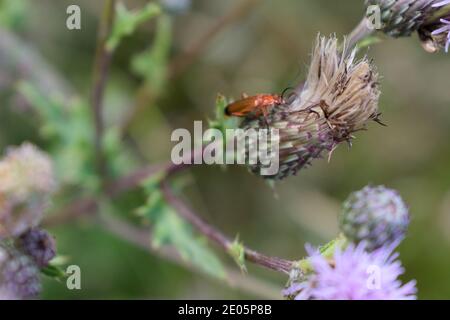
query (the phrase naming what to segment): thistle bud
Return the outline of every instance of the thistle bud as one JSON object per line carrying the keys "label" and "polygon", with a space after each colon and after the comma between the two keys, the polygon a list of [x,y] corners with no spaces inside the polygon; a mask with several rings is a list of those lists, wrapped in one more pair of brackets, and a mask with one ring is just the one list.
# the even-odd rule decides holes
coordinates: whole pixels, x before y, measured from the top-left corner
{"label": "thistle bud", "polygon": [[[270,141],[266,144],[279,143],[279,170],[277,174],[265,177],[270,179],[279,180],[291,175],[295,175],[299,170],[310,165],[313,159],[322,157],[324,152],[331,152],[343,141],[351,142],[353,132],[364,129],[369,120],[378,120],[378,103],[379,93],[377,81],[378,77],[374,67],[366,58],[356,60],[354,51],[347,53],[345,48],[342,56],[338,48],[338,40],[333,37],[329,39],[318,37],[316,45],[312,55],[312,60],[306,81],[301,91],[293,95],[294,99],[290,99],[286,104],[275,106],[268,115],[263,115],[257,118],[247,118],[241,126],[244,130],[273,128],[278,130],[279,134],[276,141]],[[250,165],[251,171],[258,175],[261,169],[259,165]]]}
{"label": "thistle bud", "polygon": [[28,231],[19,238],[17,242],[17,247],[21,249],[25,253],[29,255],[36,263],[40,267],[46,267],[49,263],[56,255],[56,245],[55,240],[47,231],[40,229],[35,228]]}
{"label": "thistle bud", "polygon": [[378,9],[379,17],[373,17],[380,20],[380,25],[378,29],[390,36],[395,37],[399,37],[410,36],[413,32],[417,31],[423,47],[427,51],[433,53],[444,47],[447,53],[450,45],[450,0],[366,0],[367,12],[367,20],[372,20],[373,10],[369,10],[370,6],[376,6]]}
{"label": "thistle bud", "polygon": [[345,202],[340,217],[340,229],[349,240],[356,243],[363,242],[365,243],[367,250],[373,250],[387,244],[401,241],[405,235],[409,222],[409,215],[407,206],[396,191],[380,186],[374,187],[368,186],[357,192],[352,193]]}
{"label": "thistle bud", "polygon": [[42,217],[49,200],[49,196],[55,187],[52,165],[50,158],[44,153],[29,143],[25,143],[18,147],[8,149],[5,157],[0,162],[0,207],[0,239],[7,237],[14,237],[20,235],[27,230],[36,226],[40,221]]}
{"label": "thistle bud", "polygon": [[40,278],[39,279],[40,273],[39,269],[33,260],[25,254],[14,248],[5,244],[0,244],[0,297],[4,299],[29,299],[36,298],[41,289]]}

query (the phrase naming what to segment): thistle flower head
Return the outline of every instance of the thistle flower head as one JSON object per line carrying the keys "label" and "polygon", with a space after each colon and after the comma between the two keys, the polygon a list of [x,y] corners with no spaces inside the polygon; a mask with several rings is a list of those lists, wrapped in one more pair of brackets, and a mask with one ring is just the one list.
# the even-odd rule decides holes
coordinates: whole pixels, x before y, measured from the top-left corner
{"label": "thistle flower head", "polygon": [[9,148],[5,156],[0,162],[0,179],[2,183],[0,185],[0,239],[6,237],[17,236],[29,229],[37,225],[41,219],[50,194],[55,188],[55,183],[51,160],[47,155],[29,143],[25,143],[20,146],[15,148]]}
{"label": "thistle flower head", "polygon": [[56,253],[56,246],[55,239],[46,231],[42,229],[35,228],[28,231],[19,238],[17,242],[17,246],[25,253],[29,255],[35,262],[40,268],[47,266],[51,260],[55,257]]}
{"label": "thistle flower head", "polygon": [[365,251],[365,245],[362,243],[357,246],[352,244],[342,251],[337,248],[331,262],[316,252],[311,252],[309,259],[313,269],[303,282],[294,283],[283,292],[286,297],[298,300],[406,300],[415,299],[416,290],[415,281],[411,281],[403,285],[397,277],[405,272],[397,258],[399,254],[393,253],[394,245],[383,247],[372,252]]}
{"label": "thistle flower head", "polygon": [[423,26],[431,18],[442,10],[442,8],[449,4],[449,1],[445,0],[366,0],[366,6],[376,6],[380,9],[382,29],[381,30],[388,35],[394,37],[400,37],[409,36]]}
{"label": "thistle flower head", "polygon": [[[365,128],[368,120],[378,120],[378,101],[379,93],[377,80],[378,76],[374,67],[365,57],[358,61],[355,57],[355,51],[348,52],[344,48],[342,55],[338,47],[338,42],[336,38],[318,37],[316,45],[313,51],[311,63],[306,81],[301,91],[295,94],[293,99],[286,104],[274,107],[268,116],[261,116],[257,118],[246,118],[241,127],[245,129],[263,129],[268,127],[279,129],[279,160],[280,168],[278,174],[265,177],[278,180],[297,173],[300,169],[311,164],[311,159],[320,158],[325,151],[332,152],[338,144],[345,141],[350,142],[352,138],[352,133]],[[259,165],[249,166],[254,173],[259,173],[260,169]]]}
{"label": "thistle flower head", "polygon": [[340,215],[340,228],[348,240],[358,243],[365,242],[367,250],[372,250],[388,244],[401,241],[405,235],[409,222],[409,213],[406,205],[400,196],[396,191],[380,186],[375,187],[367,186],[362,190],[352,193],[344,203],[342,211]]}
{"label": "thistle flower head", "polygon": [[13,247],[3,244],[0,247],[0,298],[5,299],[31,299],[37,297],[41,289],[40,278],[39,280],[40,273],[39,269],[33,260],[25,254]]}
{"label": "thistle flower head", "polygon": [[443,49],[448,53],[450,46],[450,14],[444,18],[440,18],[435,21],[428,24],[424,26],[418,31],[420,39],[421,39],[423,48],[428,52],[433,53]]}
{"label": "thistle flower head", "polygon": [[[429,52],[435,52],[444,47],[447,53],[450,46],[450,28],[449,24],[450,16],[450,0],[366,0],[366,6],[379,6],[381,17],[381,31],[392,37],[397,37],[410,36],[413,32],[417,31],[421,40],[423,48]],[[372,12],[368,10],[368,14]]]}

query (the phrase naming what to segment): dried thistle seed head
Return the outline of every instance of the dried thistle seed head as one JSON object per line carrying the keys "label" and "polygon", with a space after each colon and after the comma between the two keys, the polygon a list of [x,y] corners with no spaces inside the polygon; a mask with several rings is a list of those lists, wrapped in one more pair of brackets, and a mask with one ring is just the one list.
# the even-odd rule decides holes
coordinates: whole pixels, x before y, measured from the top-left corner
{"label": "dried thistle seed head", "polygon": [[398,193],[394,190],[388,189],[383,186],[375,186],[377,187],[366,186],[362,190],[352,193],[343,205],[343,209],[340,215],[340,228],[346,238],[355,243],[364,242],[367,250],[371,251],[380,247],[399,242],[403,239],[409,224],[409,213],[406,205]]}
{"label": "dried thistle seed head", "polygon": [[[431,18],[440,13],[447,4],[445,0],[366,0],[366,6],[376,6],[380,9],[381,31],[392,37],[398,37],[409,36],[421,27]],[[373,14],[373,12],[368,9],[368,13]]]}
{"label": "dried thistle seed head", "polygon": [[[267,117],[263,116],[256,119],[248,118],[242,124],[243,129],[257,129],[274,128],[279,130],[279,172],[274,175],[264,177],[277,180],[296,174],[299,170],[310,165],[313,159],[322,157],[325,151],[332,152],[338,144],[345,141],[350,142],[355,131],[364,129],[369,120],[378,120],[378,103],[379,93],[377,80],[378,76],[373,65],[365,58],[358,61],[355,57],[355,51],[340,53],[337,38],[318,37],[316,45],[312,55],[312,60],[306,82],[301,90],[289,104],[274,107]],[[250,170],[257,174],[260,172],[260,165],[251,165]]]}
{"label": "dried thistle seed head", "polygon": [[303,89],[298,97],[290,106],[290,110],[301,112],[315,111],[318,116],[324,119],[332,131],[334,138],[343,141],[351,138],[350,134],[359,130],[364,129],[368,120],[378,120],[378,99],[380,93],[378,89],[378,75],[373,64],[365,57],[360,60],[355,59],[356,49],[348,53],[345,44],[342,56],[338,49],[338,42],[336,38],[327,39],[323,37],[319,37],[313,53],[309,72]]}
{"label": "dried thistle seed head", "polygon": [[0,162],[0,207],[0,239],[7,237],[14,237],[19,235],[38,224],[48,203],[50,194],[55,190],[55,183],[51,159],[44,153],[29,143],[25,143],[18,147],[9,148],[6,155]]}

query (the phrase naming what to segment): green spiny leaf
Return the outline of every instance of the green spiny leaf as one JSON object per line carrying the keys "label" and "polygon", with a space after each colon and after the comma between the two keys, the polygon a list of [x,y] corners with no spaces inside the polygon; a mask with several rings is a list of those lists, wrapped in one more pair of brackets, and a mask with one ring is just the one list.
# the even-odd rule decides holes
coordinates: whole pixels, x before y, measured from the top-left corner
{"label": "green spiny leaf", "polygon": [[61,120],[63,120],[65,116],[63,113],[64,108],[56,102],[51,100],[46,97],[33,85],[29,82],[24,81],[20,81],[17,86],[17,90],[28,100],[28,102],[36,108],[38,112],[44,120],[44,125],[41,130],[43,137],[49,138],[57,136],[61,128]]}
{"label": "green spiny leaf", "polygon": [[166,172],[162,170],[163,171],[158,172],[147,178],[142,182],[142,185],[148,194],[156,190],[159,190],[159,186],[161,182],[165,177],[166,176]]}
{"label": "green spiny leaf", "polygon": [[63,269],[60,266],[52,265],[51,264],[41,269],[41,273],[51,278],[59,281],[63,281],[67,276]]}
{"label": "green spiny leaf", "polygon": [[361,40],[357,43],[357,47],[358,49],[362,49],[378,43],[382,41],[382,40],[379,36],[373,35],[375,36],[369,36]]}
{"label": "green spiny leaf", "polygon": [[57,266],[62,266],[68,264],[69,260],[70,262],[70,257],[66,255],[57,255],[50,261],[50,265]]}
{"label": "green spiny leaf", "polygon": [[[87,190],[94,191],[98,189],[99,182],[94,165],[95,161],[92,139],[94,133],[89,105],[81,99],[74,99],[66,101],[57,97],[48,97],[44,95],[32,84],[28,82],[19,82],[18,90],[36,110],[42,123],[41,132],[42,136],[50,142],[55,161],[55,165],[58,177],[64,183],[80,186],[84,186]],[[124,173],[133,162],[125,150],[116,127],[106,128],[102,143],[109,167],[108,169],[113,176],[118,176]]]}
{"label": "green spiny leaf", "polygon": [[153,223],[153,244],[157,247],[164,245],[173,245],[178,251],[182,258],[197,266],[210,275],[221,278],[225,277],[225,272],[220,261],[207,246],[206,242],[203,238],[199,238],[194,235],[190,226],[183,221],[170,207],[166,207],[162,214],[160,215],[158,220]]}
{"label": "green spiny leaf", "polygon": [[224,95],[218,94],[216,99],[215,112],[215,120],[209,120],[210,129],[211,128],[219,129],[225,136],[226,129],[234,129],[238,127],[239,123],[239,119],[236,117],[226,117],[224,111],[228,103]]}
{"label": "green spiny leaf", "polygon": [[147,218],[150,222],[157,221],[158,217],[163,211],[166,205],[163,196],[159,190],[153,190],[149,195],[145,204],[136,210],[136,211],[139,216]]}
{"label": "green spiny leaf", "polygon": [[243,243],[239,241],[239,237],[237,236],[232,244],[228,250],[228,253],[232,256],[234,260],[240,268],[242,272],[247,272],[247,269],[245,263],[245,249]]}
{"label": "green spiny leaf", "polygon": [[[322,256],[327,259],[332,259],[337,248],[338,249],[343,249],[347,246],[348,242],[348,241],[342,234],[337,237],[337,238],[332,240],[326,244],[320,247],[319,246],[319,251]],[[313,269],[309,259],[308,258],[304,258],[296,263],[298,268],[299,268],[302,272],[307,273],[314,270]]]}
{"label": "green spiny leaf", "polygon": [[107,51],[114,51],[118,46],[124,37],[131,35],[136,29],[139,25],[147,21],[161,13],[161,9],[157,4],[153,3],[149,3],[142,9],[133,11],[129,11],[123,4],[124,3],[119,2],[116,7],[116,17],[115,21],[111,35],[106,44]]}
{"label": "green spiny leaf", "polygon": [[157,22],[155,38],[151,47],[147,50],[135,56],[132,61],[131,66],[133,72],[145,79],[146,83],[151,86],[153,94],[158,94],[165,87],[167,80],[167,69],[168,61],[172,40],[172,22],[170,17],[166,15],[162,15]]}
{"label": "green spiny leaf", "polygon": [[347,244],[347,240],[342,234],[337,237],[337,238],[332,240],[319,248],[320,254],[326,258],[330,258],[334,256],[334,253],[336,249],[343,249]]}
{"label": "green spiny leaf", "polygon": [[225,278],[225,271],[220,261],[208,247],[204,239],[197,236],[192,231],[191,226],[184,221],[164,200],[163,196],[159,190],[152,190],[148,195],[148,199],[145,205],[139,209],[139,213],[147,218],[152,226],[152,244],[156,247],[160,247],[166,245],[170,245],[175,247],[182,258],[188,261],[210,275],[221,278]]}
{"label": "green spiny leaf", "polygon": [[82,101],[78,99],[74,99],[67,102],[47,97],[40,92],[35,86],[28,82],[21,82],[18,86],[18,90],[29,102],[34,107],[38,114],[43,125],[41,130],[42,136],[51,142],[52,153],[54,157],[57,174],[60,180],[64,183],[83,186],[92,191],[99,186],[94,167],[94,155],[92,143],[93,129],[88,106]]}
{"label": "green spiny leaf", "polygon": [[121,138],[120,129],[116,126],[111,126],[105,130],[102,142],[103,147],[105,155],[108,160],[109,168],[109,172],[112,177],[116,177],[123,176],[127,170],[136,165],[135,159],[132,157],[130,152],[126,152],[126,146],[124,146],[122,136]]}

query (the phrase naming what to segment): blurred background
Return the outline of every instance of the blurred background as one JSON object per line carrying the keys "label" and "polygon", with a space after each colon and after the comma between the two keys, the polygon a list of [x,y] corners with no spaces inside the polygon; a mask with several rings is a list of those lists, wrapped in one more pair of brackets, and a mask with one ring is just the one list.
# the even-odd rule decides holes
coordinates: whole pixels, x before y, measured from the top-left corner
{"label": "blurred background", "polygon": [[[371,47],[367,53],[374,61],[381,76],[381,109],[387,128],[371,123],[368,132],[359,132],[351,150],[342,144],[334,154],[331,162],[317,159],[312,167],[278,184],[274,191],[262,180],[241,167],[196,166],[184,174],[184,198],[206,219],[232,237],[236,235],[247,245],[267,254],[293,259],[304,257],[304,243],[319,245],[333,239],[338,233],[337,218],[341,204],[349,194],[369,184],[381,184],[398,190],[410,208],[412,219],[407,237],[400,247],[400,257],[406,270],[403,280],[417,279],[420,299],[450,299],[450,89],[449,85],[450,57],[444,53],[430,54],[423,51],[414,35],[404,39],[388,39]],[[105,121],[108,128],[124,127],[123,147],[118,154],[130,157],[120,169],[125,173],[140,165],[167,161],[173,144],[170,140],[171,130],[183,127],[193,131],[193,120],[207,120],[214,116],[215,98],[218,93],[237,98],[242,93],[281,92],[284,88],[298,84],[306,74],[313,42],[318,34],[344,36],[358,23],[364,12],[363,0],[334,1],[326,0],[161,0],[165,10],[164,21],[159,17],[143,24],[131,35],[125,38],[114,54],[105,95]],[[92,84],[92,74],[98,23],[104,1],[28,0],[0,0],[0,149],[29,140],[47,151],[50,146],[42,134],[42,121],[33,114],[32,107],[17,90],[17,82],[25,79],[41,88],[47,96],[63,97],[64,103],[75,97],[88,101]],[[287,279],[282,276],[248,264],[249,275],[263,279],[266,290],[257,290],[259,283],[252,283],[256,290],[239,289],[167,261],[120,239],[99,227],[89,217],[51,227],[50,232],[56,236],[59,254],[66,256],[82,269],[82,289],[69,291],[64,284],[50,279],[45,280],[43,297],[47,299],[117,298],[276,298]],[[127,219],[145,198],[136,190],[115,199],[115,213]],[[66,7],[74,2],[81,7],[81,30],[67,30],[66,25]],[[67,202],[78,194],[77,185],[58,193],[54,205]],[[152,62],[143,65],[136,56],[157,44]],[[142,8],[148,1],[123,1],[128,9]],[[238,271],[230,258],[216,250],[223,263]],[[67,163],[59,175],[72,169]],[[73,130],[83,130],[75,125]]]}

